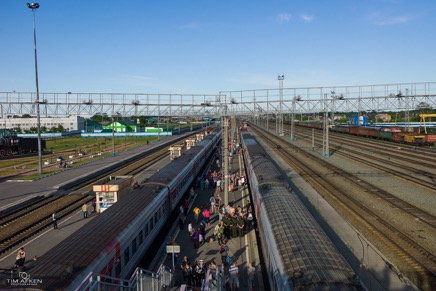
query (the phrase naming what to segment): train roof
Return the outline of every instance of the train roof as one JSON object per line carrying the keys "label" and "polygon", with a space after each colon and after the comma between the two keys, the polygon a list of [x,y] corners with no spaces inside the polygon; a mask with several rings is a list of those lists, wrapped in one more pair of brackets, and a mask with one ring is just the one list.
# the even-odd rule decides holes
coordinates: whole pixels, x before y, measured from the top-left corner
{"label": "train roof", "polygon": [[297,196],[281,186],[271,185],[269,187],[260,190],[263,194],[263,203],[270,222],[278,250],[282,256],[285,271],[289,278],[296,277],[296,271],[300,276],[297,282],[292,283],[307,287],[305,290],[344,290],[344,286],[350,285],[351,289],[346,290],[353,290],[353,287],[355,275],[333,244],[309,212],[303,205]]}

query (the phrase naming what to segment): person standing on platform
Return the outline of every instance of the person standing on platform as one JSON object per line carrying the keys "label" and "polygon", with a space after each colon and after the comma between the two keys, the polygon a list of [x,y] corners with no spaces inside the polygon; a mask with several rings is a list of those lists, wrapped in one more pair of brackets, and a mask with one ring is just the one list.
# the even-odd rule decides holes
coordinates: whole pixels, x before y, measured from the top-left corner
{"label": "person standing on platform", "polygon": [[25,258],[26,254],[24,248],[25,247],[21,247],[17,253],[16,257],[15,268],[18,268],[23,266],[25,262]]}
{"label": "person standing on platform", "polygon": [[208,178],[205,178],[204,182],[205,186],[205,190],[208,191],[209,189],[210,183]]}
{"label": "person standing on platform", "polygon": [[218,193],[215,199],[215,212],[217,212],[218,214],[220,207],[221,198],[219,194]]}
{"label": "person standing on platform", "polygon": [[192,273],[193,271],[190,263],[188,260],[185,265],[183,269],[183,275],[185,283],[189,286],[192,286],[193,282],[192,281]]}
{"label": "person standing on platform", "polygon": [[93,212],[95,213],[96,211],[96,199],[95,197],[92,201]]}
{"label": "person standing on platform", "polygon": [[83,217],[84,219],[88,218],[88,206],[85,202],[82,207]]}
{"label": "person standing on platform", "polygon": [[56,213],[53,213],[52,216],[53,229],[58,229],[57,220]]}
{"label": "person standing on platform", "polygon": [[200,229],[198,228],[197,227],[194,231],[193,237],[194,243],[194,248],[198,248],[200,247],[199,243],[200,237]]}
{"label": "person standing on platform", "polygon": [[253,267],[251,263],[248,263],[247,266],[247,275],[249,291],[253,291],[254,287],[254,279],[256,271],[255,267]]}
{"label": "person standing on platform", "polygon": [[199,215],[201,210],[199,209],[201,208],[195,207],[193,211],[194,213],[194,218],[197,225],[198,223]]}
{"label": "person standing on platform", "polygon": [[237,225],[238,233],[239,237],[243,237],[244,235],[244,229],[245,223],[244,219],[240,216],[238,216],[237,221]]}
{"label": "person standing on platform", "polygon": [[217,268],[217,264],[216,264],[214,259],[211,259],[213,260],[209,263],[208,268],[210,271],[211,277],[212,275],[212,280],[216,280],[216,274]]}
{"label": "person standing on platform", "polygon": [[198,264],[197,265],[195,270],[196,274],[196,284],[194,284],[198,287],[201,287],[203,282],[205,278],[206,269],[204,265],[204,260],[199,260]]}
{"label": "person standing on platform", "polygon": [[220,246],[220,254],[221,256],[223,269],[224,269],[226,265],[226,261],[228,254],[229,249],[226,243],[226,240],[223,240],[221,245]]}
{"label": "person standing on platform", "polygon": [[233,264],[230,268],[229,271],[229,281],[231,290],[233,291],[239,288],[239,268],[237,267],[237,263],[235,260]]}
{"label": "person standing on platform", "polygon": [[211,205],[210,209],[210,213],[214,214],[212,213],[216,212],[214,211],[215,207],[215,199],[213,194],[210,198],[210,200],[209,200]]}
{"label": "person standing on platform", "polygon": [[210,222],[210,213],[208,209],[206,208],[205,208],[202,213],[203,216],[206,222],[206,226],[209,226]]}

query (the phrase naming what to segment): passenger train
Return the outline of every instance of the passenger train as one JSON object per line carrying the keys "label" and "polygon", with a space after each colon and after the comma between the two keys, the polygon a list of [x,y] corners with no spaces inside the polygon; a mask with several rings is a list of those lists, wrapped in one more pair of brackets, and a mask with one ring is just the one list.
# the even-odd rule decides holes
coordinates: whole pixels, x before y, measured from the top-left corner
{"label": "passenger train", "polygon": [[291,188],[284,178],[282,173],[275,165],[255,138],[249,131],[243,131],[241,135],[247,174],[249,179],[252,198],[258,224],[258,228],[265,264],[265,268],[269,281],[269,290],[362,290],[359,280],[353,270],[337,250],[331,241]]}
{"label": "passenger train", "polygon": [[220,140],[220,132],[212,132],[188,151],[142,183],[138,189],[132,191],[123,199],[113,205],[34,262],[30,267],[29,271],[33,277],[42,280],[42,284],[37,286],[43,290],[82,290],[90,278],[100,274],[111,277],[111,283],[119,284],[121,279],[129,278],[161,230],[170,215],[212,154]]}

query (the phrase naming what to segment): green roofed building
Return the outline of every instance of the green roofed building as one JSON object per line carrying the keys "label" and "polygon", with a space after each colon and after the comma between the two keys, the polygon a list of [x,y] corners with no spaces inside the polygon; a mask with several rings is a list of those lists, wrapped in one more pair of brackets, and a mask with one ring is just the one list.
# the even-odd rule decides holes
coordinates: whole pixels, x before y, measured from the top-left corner
{"label": "green roofed building", "polygon": [[[137,132],[139,127],[135,122],[131,121],[114,121],[113,126],[114,132]],[[105,132],[112,131],[112,123],[103,127],[103,131]]]}

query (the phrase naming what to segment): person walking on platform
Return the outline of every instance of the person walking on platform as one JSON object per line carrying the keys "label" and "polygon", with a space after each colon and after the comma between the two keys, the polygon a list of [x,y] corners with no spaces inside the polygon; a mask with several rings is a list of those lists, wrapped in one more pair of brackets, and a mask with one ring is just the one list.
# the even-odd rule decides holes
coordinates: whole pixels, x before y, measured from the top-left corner
{"label": "person walking on platform", "polygon": [[88,218],[88,206],[85,202],[82,207],[83,217],[84,219]]}
{"label": "person walking on platform", "polygon": [[16,257],[15,268],[18,268],[23,266],[25,262],[25,258],[26,254],[24,248],[25,247],[21,247],[17,253]]}
{"label": "person walking on platform", "polygon": [[233,291],[239,288],[239,268],[237,267],[237,263],[238,262],[234,261],[232,266],[230,267],[229,272],[229,281],[231,290]]}
{"label": "person walking on platform", "polygon": [[58,229],[57,220],[56,213],[53,213],[52,216],[53,229]]}

